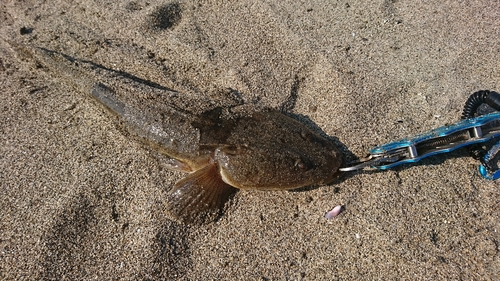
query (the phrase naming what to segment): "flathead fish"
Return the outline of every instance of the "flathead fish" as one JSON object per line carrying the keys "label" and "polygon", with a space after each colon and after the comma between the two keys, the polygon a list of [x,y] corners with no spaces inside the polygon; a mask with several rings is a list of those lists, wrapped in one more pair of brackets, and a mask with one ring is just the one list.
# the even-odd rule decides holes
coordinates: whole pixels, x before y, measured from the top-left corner
{"label": "flathead fish", "polygon": [[176,183],[166,197],[168,212],[177,220],[189,223],[204,221],[221,210],[231,194],[237,189],[272,190],[289,190],[311,185],[318,185],[333,182],[339,175],[339,168],[343,162],[342,154],[333,142],[308,128],[303,124],[279,111],[271,109],[248,113],[244,116],[232,115],[230,110],[220,106],[204,109],[197,99],[185,98],[182,94],[145,80],[84,60],[78,60],[63,54],[35,47],[35,57],[50,68],[58,72],[59,76],[72,80],[79,90],[87,92],[113,114],[121,127],[126,130],[128,135],[144,143],[166,159],[167,168],[188,173],[185,177]]}

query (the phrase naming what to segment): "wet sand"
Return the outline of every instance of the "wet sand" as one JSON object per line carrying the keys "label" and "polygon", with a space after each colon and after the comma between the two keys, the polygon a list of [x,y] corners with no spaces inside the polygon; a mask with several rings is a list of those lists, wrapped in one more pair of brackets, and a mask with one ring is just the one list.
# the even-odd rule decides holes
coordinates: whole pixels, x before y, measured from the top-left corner
{"label": "wet sand", "polygon": [[[246,108],[279,108],[328,135],[342,148],[348,160],[365,155],[371,147],[458,121],[465,101],[472,92],[483,89],[500,90],[500,1],[443,1],[432,3],[416,1],[309,1],[237,2],[222,4],[217,1],[190,2],[132,1],[123,3],[61,0],[44,3],[37,1],[5,1],[0,4],[0,89],[0,280],[440,280],[498,280],[500,275],[500,183],[482,179],[477,171],[478,162],[462,150],[389,171],[348,173],[335,183],[282,192],[239,191],[226,206],[224,214],[217,222],[201,226],[188,226],[172,221],[165,212],[165,193],[184,175],[164,169],[150,153],[118,130],[109,115],[66,77],[51,71],[12,45],[42,47],[132,74],[178,91],[223,104],[232,100],[222,94],[228,88],[237,91]],[[345,205],[345,212],[331,221],[322,216],[336,205]]]}

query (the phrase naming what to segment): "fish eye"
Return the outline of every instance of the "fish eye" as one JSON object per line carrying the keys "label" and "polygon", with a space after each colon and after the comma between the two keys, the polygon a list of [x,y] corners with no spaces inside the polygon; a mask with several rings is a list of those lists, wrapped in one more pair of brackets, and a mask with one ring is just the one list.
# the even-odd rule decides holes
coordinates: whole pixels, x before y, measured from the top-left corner
{"label": "fish eye", "polygon": [[309,131],[303,130],[300,133],[300,137],[305,141],[319,144],[324,147],[327,145],[324,139],[323,139],[319,136]]}
{"label": "fish eye", "polygon": [[301,130],[300,133],[301,138],[306,141],[310,141],[314,138],[313,137],[310,132],[304,131],[306,130]]}
{"label": "fish eye", "polygon": [[302,171],[306,171],[311,169],[312,167],[311,162],[306,160],[305,162],[302,158],[298,158],[295,160],[294,167],[296,167]]}

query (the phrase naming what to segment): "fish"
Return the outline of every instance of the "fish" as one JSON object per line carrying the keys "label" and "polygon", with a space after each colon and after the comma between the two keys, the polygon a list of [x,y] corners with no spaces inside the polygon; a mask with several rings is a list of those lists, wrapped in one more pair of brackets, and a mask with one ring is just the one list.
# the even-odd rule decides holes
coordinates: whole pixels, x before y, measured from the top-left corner
{"label": "fish", "polygon": [[[37,56],[50,68],[59,69],[58,74],[72,81],[80,91],[90,91],[90,96],[107,110],[127,136],[135,139],[156,152],[163,157],[166,168],[187,173],[185,177],[175,183],[166,196],[166,210],[174,220],[189,224],[194,224],[210,222],[219,216],[226,203],[237,190],[291,190],[307,186],[328,184],[336,180],[340,174],[339,169],[344,162],[344,157],[335,143],[286,114],[276,109],[262,109],[244,114],[231,114],[231,108],[219,105],[208,107],[201,96],[194,98],[129,74],[122,73],[88,61],[76,59],[58,52],[36,47]],[[84,72],[93,72],[92,76]]]}

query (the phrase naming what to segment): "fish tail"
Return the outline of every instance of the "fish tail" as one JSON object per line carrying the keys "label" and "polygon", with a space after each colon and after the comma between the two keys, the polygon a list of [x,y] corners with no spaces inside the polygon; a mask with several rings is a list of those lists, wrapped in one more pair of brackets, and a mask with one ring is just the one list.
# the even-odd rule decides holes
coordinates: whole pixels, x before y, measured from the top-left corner
{"label": "fish tail", "polygon": [[52,72],[56,73],[58,77],[62,77],[63,82],[71,81],[71,86],[75,87],[75,90],[89,93],[92,88],[93,88],[94,82],[85,72],[79,69],[84,62],[72,57],[59,52],[50,50],[40,47],[36,47],[20,44],[9,40],[5,40],[22,60],[34,62],[36,68],[46,67]]}

